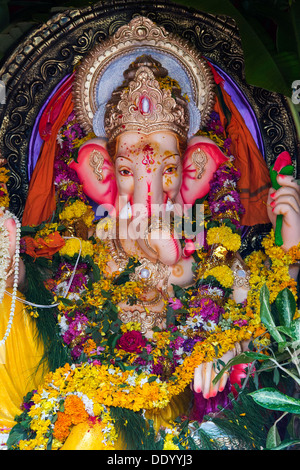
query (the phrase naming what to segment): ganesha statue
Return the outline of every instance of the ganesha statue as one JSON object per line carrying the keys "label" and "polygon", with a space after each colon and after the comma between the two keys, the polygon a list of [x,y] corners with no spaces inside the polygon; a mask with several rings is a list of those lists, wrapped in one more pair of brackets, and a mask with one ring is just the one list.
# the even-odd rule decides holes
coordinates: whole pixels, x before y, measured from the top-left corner
{"label": "ganesha statue", "polygon": [[[227,159],[215,143],[203,136],[194,136],[188,139],[190,120],[188,102],[181,94],[179,84],[168,76],[168,72],[159,62],[148,55],[138,57],[124,73],[124,82],[112,95],[106,106],[104,121],[106,139],[96,138],[89,140],[79,149],[77,161],[71,163],[71,168],[75,169],[86,194],[109,212],[109,216],[97,224],[96,237],[107,240],[112,257],[108,267],[110,272],[121,271],[127,266],[129,258],[138,258],[140,265],[130,277],[143,282],[144,290],[137,304],[129,305],[126,301],[119,304],[119,317],[124,323],[135,321],[141,324],[141,330],[146,337],[153,334],[153,327],[166,328],[165,303],[174,296],[173,285],[186,288],[195,284],[194,261],[193,255],[202,238],[200,210],[197,218],[198,230],[194,234],[194,240],[182,236],[172,221],[177,217],[181,230],[180,222],[189,208],[206,196],[209,190],[209,184],[215,172]],[[195,390],[204,392],[206,399],[216,395],[219,388],[224,389],[224,377],[220,384],[213,386],[211,373],[201,372],[196,369]],[[234,297],[241,302],[247,297],[246,272],[237,258],[232,261],[236,273],[240,267],[241,276],[245,276],[245,281],[234,289]],[[184,220],[187,226],[189,221],[187,216]],[[164,89],[164,80],[168,85]]]}
{"label": "ganesha statue", "polygon": [[[85,420],[73,420],[70,413],[68,429],[71,433],[63,436],[57,429],[69,405],[66,397],[64,412],[58,411],[54,435],[57,448],[104,448],[103,430],[98,421],[83,427],[88,420],[87,404],[95,400],[90,417],[97,417],[102,405],[146,410],[146,417],[153,420],[157,430],[183,413],[201,421],[197,405],[201,396],[202,415],[228,403],[227,395],[235,379],[228,371],[216,382],[219,367],[246,349],[249,341],[259,337],[263,330],[250,293],[253,286],[250,269],[239,253],[242,226],[251,210],[251,200],[243,207],[238,184],[241,175],[238,158],[225,143],[225,136],[215,140],[204,128],[221,108],[215,94],[216,82],[222,81],[216,70],[191,45],[172,35],[145,18],[137,17],[102,44],[94,47],[77,67],[72,77],[71,98],[74,104],[72,117],[81,127],[82,133],[75,157],[68,157],[67,164],[87,205],[94,210],[92,220],[84,230],[80,224],[68,226],[66,211],[57,218],[62,228],[53,252],[47,259],[61,258],[60,272],[70,263],[68,293],[76,272],[84,243],[90,243],[97,255],[103,249],[106,257],[96,280],[93,270],[90,282],[86,276],[83,289],[73,297],[65,295],[62,304],[57,290],[49,280],[44,284],[55,293],[53,306],[59,306],[57,321],[60,330],[71,335],[69,325],[78,314],[75,331],[81,333],[67,343],[81,348],[86,364],[100,370],[108,362],[111,376],[130,374],[134,369],[139,373],[131,381],[137,383],[146,373],[152,377],[147,386],[161,386],[155,402],[140,408],[128,392],[128,406],[111,388],[113,379],[104,381],[89,395],[84,386],[72,394],[69,389],[67,395],[83,399]],[[258,177],[263,188],[260,208],[255,208],[258,224],[271,221],[275,230],[277,216],[282,216],[282,249],[285,253],[300,242],[300,190],[292,176],[278,176],[279,189],[270,187],[268,171],[259,155],[253,152],[250,158],[257,159]],[[23,226],[38,226],[39,239],[48,225],[51,235],[59,230],[52,212],[35,219],[35,201],[39,178],[34,173],[23,218]],[[6,289],[23,286],[26,297],[26,258],[19,260],[17,276],[7,276]],[[9,256],[11,260],[16,250],[16,228],[12,219],[4,216],[9,238]],[[97,314],[105,303],[105,298],[116,299],[110,305],[117,315],[109,322]],[[127,276],[126,286],[134,286],[136,293],[110,297],[117,285],[122,286],[122,275]],[[74,258],[69,254],[64,258],[64,248],[70,240],[81,240],[81,251]],[[298,273],[298,266],[296,260],[288,267],[292,288]],[[124,345],[124,335],[134,331],[133,340],[139,337],[139,344]],[[95,292],[103,292],[105,285],[111,286],[98,305]],[[49,396],[50,388],[59,392],[58,381],[45,388],[44,397]],[[71,208],[78,195],[74,194],[65,201],[66,208]],[[242,124],[250,149],[252,137]],[[82,360],[82,356],[74,355],[74,369]],[[224,90],[226,105],[236,112]],[[165,358],[158,354],[164,340]],[[58,207],[62,202],[57,194],[53,199]],[[87,312],[92,305],[94,311],[90,319]],[[243,376],[244,372],[240,367],[234,374]],[[71,365],[65,378],[73,376]],[[141,385],[132,392],[139,396]],[[154,358],[151,367],[146,357]],[[238,150],[238,138],[232,147]],[[94,344],[91,354],[88,344]],[[102,327],[96,324],[101,317]],[[44,308],[33,303],[31,307]],[[34,394],[29,398],[35,404]],[[61,95],[65,98],[66,86]],[[35,250],[35,260],[40,256]],[[87,375],[85,385],[91,376]]]}

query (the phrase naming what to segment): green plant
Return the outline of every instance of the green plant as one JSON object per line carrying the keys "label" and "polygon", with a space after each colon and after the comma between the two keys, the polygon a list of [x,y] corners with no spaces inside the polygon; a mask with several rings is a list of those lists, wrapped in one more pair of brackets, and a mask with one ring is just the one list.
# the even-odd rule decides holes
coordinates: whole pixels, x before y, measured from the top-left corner
{"label": "green plant", "polygon": [[[259,407],[274,411],[282,412],[269,429],[266,439],[266,449],[278,450],[298,446],[300,442],[296,429],[299,425],[300,403],[298,396],[300,388],[300,318],[295,319],[296,303],[294,296],[289,289],[283,289],[278,295],[275,301],[271,305],[269,292],[266,284],[260,291],[261,313],[261,320],[271,337],[271,343],[263,352],[255,351],[252,344],[252,350],[241,353],[226,364],[215,378],[215,383],[219,380],[223,373],[235,364],[247,363],[251,365],[248,372],[248,377],[253,374],[257,390],[251,391],[249,395]],[[260,386],[266,383],[265,376],[272,374],[273,386]],[[279,424],[283,419],[287,422],[284,432],[279,433]],[[243,381],[242,389],[245,390],[247,383],[247,378]]]}

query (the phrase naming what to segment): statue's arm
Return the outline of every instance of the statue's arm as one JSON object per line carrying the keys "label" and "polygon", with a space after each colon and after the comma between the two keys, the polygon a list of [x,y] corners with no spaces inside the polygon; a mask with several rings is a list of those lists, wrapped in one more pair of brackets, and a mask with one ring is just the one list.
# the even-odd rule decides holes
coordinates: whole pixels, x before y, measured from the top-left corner
{"label": "statue's arm", "polygon": [[24,288],[26,280],[25,266],[23,261],[20,257],[17,265],[15,265],[16,252],[16,248],[17,230],[16,223],[14,219],[9,217],[5,219],[3,210],[0,209],[0,217],[4,217],[4,226],[8,233],[9,241],[9,251],[10,261],[6,273],[6,288],[13,287],[15,275],[18,275],[18,287],[20,291]]}

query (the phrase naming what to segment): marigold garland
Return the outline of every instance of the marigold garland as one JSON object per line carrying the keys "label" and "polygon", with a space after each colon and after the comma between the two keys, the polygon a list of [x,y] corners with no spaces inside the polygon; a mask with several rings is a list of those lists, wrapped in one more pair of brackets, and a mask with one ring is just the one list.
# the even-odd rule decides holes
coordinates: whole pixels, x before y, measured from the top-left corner
{"label": "marigold garland", "polygon": [[206,241],[208,245],[219,244],[223,246],[228,250],[235,252],[239,251],[241,244],[241,238],[239,234],[233,233],[231,228],[225,225],[219,226],[210,228],[207,233]]}
{"label": "marigold garland", "polygon": [[295,253],[295,256],[298,256],[298,247],[296,247],[289,252],[285,253],[282,248],[275,244],[275,239],[274,232],[272,229],[269,234],[263,239],[262,244],[264,251],[260,250],[249,255],[246,260],[247,265],[251,272],[250,281],[250,290],[248,296],[248,307],[256,311],[260,311],[260,289],[266,284],[270,293],[270,303],[274,302],[279,292],[285,288],[289,288],[297,300],[297,282],[289,275],[289,266],[295,262],[295,258],[291,254]]}
{"label": "marigold garland", "polygon": [[87,255],[92,257],[94,252],[94,247],[93,242],[92,242],[88,240],[80,240],[76,238],[71,238],[73,239],[68,239],[66,240],[64,245],[59,251],[60,255],[72,258],[79,253],[81,249],[81,255],[84,259]]}
{"label": "marigold garland", "polygon": [[[30,430],[35,433],[35,437],[20,441],[18,445],[20,449],[48,449],[50,437],[52,450],[61,448],[74,425],[96,419],[103,427],[103,448],[113,448],[117,438],[117,434],[109,412],[110,407],[122,407],[138,412],[165,408],[172,398],[182,392],[192,381],[195,368],[202,363],[215,360],[234,347],[235,343],[265,335],[259,316],[259,293],[263,284],[268,283],[272,302],[280,290],[288,285],[296,296],[294,281],[289,277],[288,266],[299,259],[300,247],[293,248],[286,254],[279,248],[275,246],[272,232],[263,242],[264,251],[252,253],[246,261],[251,272],[250,282],[251,290],[245,304],[236,304],[228,295],[235,279],[224,255],[216,265],[211,265],[210,255],[201,250],[197,252],[200,262],[204,267],[203,276],[197,279],[195,290],[179,298],[170,299],[169,306],[180,313],[176,317],[180,326],[171,325],[167,331],[155,332],[151,341],[141,340],[140,326],[136,321],[120,325],[117,316],[117,304],[122,301],[130,301],[142,294],[142,285],[125,279],[118,284],[118,272],[111,276],[107,272],[107,264],[111,256],[105,243],[91,239],[83,239],[74,227],[76,238],[67,239],[57,254],[62,262],[50,282],[44,284],[53,292],[55,301],[59,304],[57,319],[59,333],[66,347],[70,348],[76,366],[67,364],[48,374],[43,385],[32,393],[27,415],[30,419]],[[55,180],[58,200],[62,207],[56,222],[42,226],[32,238],[39,240],[59,231],[59,224],[74,225],[74,221],[81,219],[86,228],[92,228],[94,216],[78,182],[68,166],[73,150],[89,138],[82,133],[73,115],[60,133],[59,142],[61,149],[55,165],[56,171]],[[230,158],[214,175],[209,196],[205,203],[205,225],[207,232],[206,242],[209,247],[220,245],[232,253],[237,252],[241,244],[239,217],[243,212],[236,188],[239,174]],[[211,118],[209,134],[227,152],[229,142],[224,139],[215,113]],[[81,259],[73,280],[73,285],[66,298],[61,297],[74,266],[74,258],[81,248]],[[176,435],[166,432],[164,449],[176,449]],[[123,340],[130,337],[131,350]],[[222,299],[221,306],[215,302],[215,297]]]}
{"label": "marigold garland", "polygon": [[59,215],[59,219],[63,222],[64,221],[73,222],[79,219],[81,219],[87,227],[92,227],[95,216],[91,206],[87,205],[86,203],[81,200],[76,200],[66,205],[62,211]]}
{"label": "marigold garland", "polygon": [[204,274],[204,279],[208,278],[207,277],[211,276],[215,277],[218,282],[223,286],[226,288],[231,288],[233,284],[234,280],[233,272],[232,271],[230,267],[226,265],[220,265],[222,266],[211,267],[213,268],[207,270]]}

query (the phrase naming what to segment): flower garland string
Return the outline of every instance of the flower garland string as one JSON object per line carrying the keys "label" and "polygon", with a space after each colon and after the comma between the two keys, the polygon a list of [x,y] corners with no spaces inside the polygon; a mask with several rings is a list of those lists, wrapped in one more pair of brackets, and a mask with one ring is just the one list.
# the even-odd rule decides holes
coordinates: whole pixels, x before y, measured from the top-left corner
{"label": "flower garland string", "polygon": [[[110,438],[105,441],[112,449],[117,436],[108,412],[111,405],[137,411],[163,408],[192,381],[195,366],[219,358],[237,343],[249,338],[258,338],[266,333],[260,322],[257,295],[250,295],[247,302],[236,304],[230,297],[234,280],[231,267],[232,259],[241,246],[240,216],[243,212],[237,188],[239,173],[235,167],[231,156],[216,172],[211,182],[211,190],[205,202],[205,246],[196,252],[195,287],[187,289],[175,288],[174,295],[167,306],[169,325],[167,330],[154,332],[152,339],[146,340],[141,333],[139,323],[122,324],[119,319],[117,303],[123,300],[134,302],[139,297],[142,286],[129,280],[129,275],[135,268],[135,261],[131,259],[123,273],[108,274],[105,270],[111,255],[105,243],[93,238],[94,221],[91,208],[75,173],[68,165],[79,146],[91,136],[85,136],[76,121],[73,114],[59,134],[60,151],[55,162],[55,180],[58,209],[56,222],[38,227],[34,239],[36,243],[32,249],[30,239],[23,237],[22,253],[32,253],[35,259],[48,253],[50,260],[55,259],[56,272],[45,284],[57,305],[57,322],[59,333],[66,347],[70,348],[74,365],[64,365],[48,375],[43,385],[29,395],[24,404],[26,414],[29,418],[29,437],[33,431],[36,435],[18,443],[21,449],[47,448],[50,434],[53,438],[52,448],[61,448],[74,424],[68,413],[62,414],[64,408],[81,410],[80,415],[83,421],[99,418],[104,425],[107,419]],[[228,156],[229,142],[218,123],[218,116],[213,113],[208,133]],[[257,294],[262,271],[255,272],[265,261],[264,254],[258,253],[248,258],[252,278],[249,283]],[[69,238],[59,245],[59,235]],[[47,245],[38,246],[45,239]]]}

